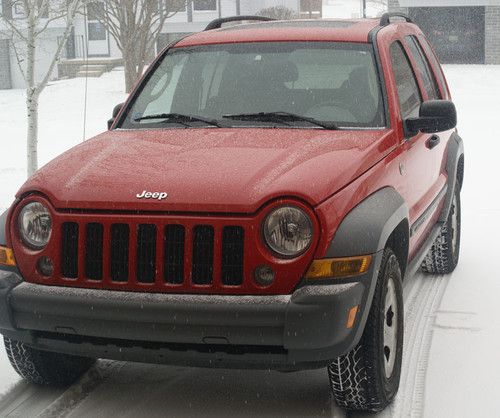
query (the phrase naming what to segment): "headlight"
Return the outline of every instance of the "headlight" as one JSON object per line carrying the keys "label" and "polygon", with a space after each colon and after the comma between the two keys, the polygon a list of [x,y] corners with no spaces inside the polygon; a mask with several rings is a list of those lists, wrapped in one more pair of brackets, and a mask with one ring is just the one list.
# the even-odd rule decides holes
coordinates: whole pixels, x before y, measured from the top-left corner
{"label": "headlight", "polygon": [[19,233],[24,243],[30,248],[38,250],[46,246],[50,238],[52,229],[52,222],[50,214],[47,208],[42,204],[38,202],[33,202],[28,204],[20,211],[18,218]]}
{"label": "headlight", "polygon": [[283,206],[274,210],[265,218],[263,226],[263,233],[265,241],[272,251],[283,257],[296,257],[305,251],[309,246],[312,240],[313,230],[312,222],[308,215],[300,208],[292,206]]}

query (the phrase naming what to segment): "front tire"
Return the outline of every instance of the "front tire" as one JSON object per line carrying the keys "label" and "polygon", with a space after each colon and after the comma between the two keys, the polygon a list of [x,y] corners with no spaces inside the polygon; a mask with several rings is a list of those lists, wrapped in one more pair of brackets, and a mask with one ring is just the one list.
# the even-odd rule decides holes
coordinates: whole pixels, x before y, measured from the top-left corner
{"label": "front tire", "polygon": [[401,371],[403,340],[403,304],[401,271],[397,257],[391,249],[387,248],[384,252],[373,300],[363,335],[357,346],[349,353],[336,359],[329,365],[328,370],[332,393],[338,405],[348,410],[368,412],[374,412],[381,411],[392,401],[398,390]]}
{"label": "front tire", "polygon": [[10,363],[19,375],[29,382],[38,385],[60,387],[67,386],[73,383],[80,377],[95,363],[95,359],[81,357],[58,353],[42,351],[31,347],[22,342],[4,338],[5,347]]}

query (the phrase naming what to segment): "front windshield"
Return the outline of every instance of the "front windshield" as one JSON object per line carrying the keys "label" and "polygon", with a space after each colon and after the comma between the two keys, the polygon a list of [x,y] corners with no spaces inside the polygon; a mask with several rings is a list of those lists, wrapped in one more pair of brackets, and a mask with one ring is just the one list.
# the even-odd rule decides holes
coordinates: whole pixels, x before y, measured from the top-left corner
{"label": "front windshield", "polygon": [[[270,120],[238,120],[237,115],[276,112],[284,112],[319,121],[332,122],[338,127],[368,128],[385,126],[383,106],[379,82],[371,45],[335,42],[298,42],[222,44],[171,49],[149,79],[136,99],[120,127],[132,129],[165,127],[163,118],[148,118],[155,115],[180,114],[225,122],[223,126],[270,126]],[[287,121],[284,127],[319,128],[297,118],[296,124]],[[199,121],[188,124],[175,120],[173,126],[196,127],[204,124]]]}

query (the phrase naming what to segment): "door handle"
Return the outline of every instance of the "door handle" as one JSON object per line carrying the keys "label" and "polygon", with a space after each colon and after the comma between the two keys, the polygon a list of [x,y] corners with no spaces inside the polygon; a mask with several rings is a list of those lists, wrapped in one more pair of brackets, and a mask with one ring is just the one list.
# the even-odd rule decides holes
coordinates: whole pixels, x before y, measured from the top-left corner
{"label": "door handle", "polygon": [[438,145],[440,142],[440,137],[436,135],[432,135],[427,141],[426,144],[427,148],[431,149]]}

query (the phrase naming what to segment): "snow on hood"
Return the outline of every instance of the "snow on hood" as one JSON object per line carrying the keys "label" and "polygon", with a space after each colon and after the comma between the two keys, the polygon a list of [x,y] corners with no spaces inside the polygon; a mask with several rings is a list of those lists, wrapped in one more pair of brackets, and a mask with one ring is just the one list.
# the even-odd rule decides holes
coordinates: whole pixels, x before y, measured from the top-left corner
{"label": "snow on hood", "polygon": [[[17,196],[34,191],[45,194],[56,208],[121,210],[152,210],[167,211],[252,213],[270,199],[283,196],[295,196],[316,205],[364,172],[390,151],[392,141],[388,130],[332,131],[313,129],[208,129],[171,129],[139,131],[118,130],[106,132],[67,151],[36,172],[21,188]],[[139,199],[135,196],[143,191],[168,193],[167,199]]]}

